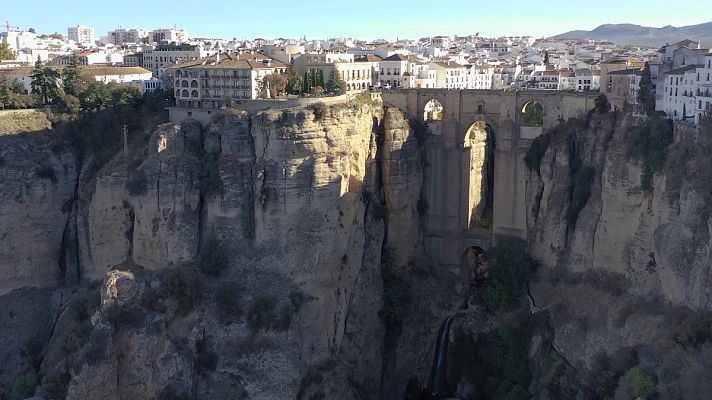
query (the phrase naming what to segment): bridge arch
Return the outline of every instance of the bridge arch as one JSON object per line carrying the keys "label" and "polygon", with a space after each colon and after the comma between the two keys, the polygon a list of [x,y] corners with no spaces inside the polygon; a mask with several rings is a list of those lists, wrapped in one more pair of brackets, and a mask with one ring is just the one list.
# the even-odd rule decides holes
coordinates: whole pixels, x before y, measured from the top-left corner
{"label": "bridge arch", "polygon": [[443,117],[443,106],[441,102],[434,98],[427,102],[423,108],[423,113],[424,117],[423,117],[426,122],[433,121],[441,121]]}
{"label": "bridge arch", "polygon": [[519,112],[521,113],[522,117],[522,124],[525,126],[544,126],[544,117],[546,114],[544,107],[541,103],[536,100],[532,99],[524,104]]}

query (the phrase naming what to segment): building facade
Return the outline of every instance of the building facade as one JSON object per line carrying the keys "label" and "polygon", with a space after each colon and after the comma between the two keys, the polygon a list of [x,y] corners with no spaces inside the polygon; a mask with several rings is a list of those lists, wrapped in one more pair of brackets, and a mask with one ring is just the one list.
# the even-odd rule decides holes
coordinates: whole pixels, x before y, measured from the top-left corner
{"label": "building facade", "polygon": [[72,27],[68,27],[68,39],[73,41],[80,45],[87,46],[93,46],[95,43],[95,29],[92,27],[79,25]]}
{"label": "building facade", "polygon": [[168,75],[172,77],[173,81],[177,107],[186,108],[218,109],[232,106],[243,100],[256,99],[264,95],[261,91],[261,81],[267,75],[277,73],[286,74],[287,65],[258,53],[219,53],[215,55],[199,60],[185,62],[169,68]]}
{"label": "building facade", "polygon": [[217,52],[205,49],[202,45],[180,44],[158,44],[155,48],[144,50],[143,57],[142,66],[147,69],[153,72],[156,77],[161,78],[164,76],[166,69],[182,62],[199,60],[205,57],[215,54]]}

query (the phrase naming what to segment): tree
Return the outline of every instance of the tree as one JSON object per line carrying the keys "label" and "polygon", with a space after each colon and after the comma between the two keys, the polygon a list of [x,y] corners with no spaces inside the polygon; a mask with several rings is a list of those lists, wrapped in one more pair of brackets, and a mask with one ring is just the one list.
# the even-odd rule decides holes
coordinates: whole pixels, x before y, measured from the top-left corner
{"label": "tree", "polygon": [[288,84],[288,78],[281,74],[274,73],[268,75],[264,77],[260,83],[260,91],[266,93],[267,89],[270,93],[270,97],[275,98],[284,95],[286,88]]}
{"label": "tree", "polygon": [[66,94],[78,97],[86,88],[88,84],[87,80],[79,73],[79,59],[75,54],[70,57],[69,65],[64,70],[62,74],[63,88]]}
{"label": "tree", "polygon": [[64,41],[64,38],[62,34],[56,32],[49,35],[50,38],[57,39]]}
{"label": "tree", "polygon": [[15,60],[15,54],[10,47],[8,43],[0,43],[0,60]]}
{"label": "tree", "polygon": [[43,65],[39,57],[38,57],[33,70],[33,74],[30,76],[32,80],[31,81],[32,95],[33,93],[44,106],[48,104],[57,96],[58,82],[60,75],[58,71],[52,68],[44,66]]}
{"label": "tree", "polygon": [[548,51],[545,51],[544,56],[544,62],[543,60],[544,65],[548,65],[549,63],[549,56]]}
{"label": "tree", "polygon": [[291,66],[287,70],[286,76],[287,80],[286,92],[289,94],[296,95],[303,93],[303,82],[302,78],[298,75],[296,73]]}
{"label": "tree", "polygon": [[36,31],[35,28],[30,27],[28,31],[31,33],[35,33],[36,35]]}
{"label": "tree", "polygon": [[308,93],[310,90],[310,85],[308,73],[305,71],[304,75],[303,84],[303,93]]}
{"label": "tree", "polygon": [[336,95],[341,95],[346,93],[347,88],[346,83],[341,77],[340,73],[334,68],[330,71],[329,80],[326,85],[326,92]]}
{"label": "tree", "polygon": [[653,94],[651,74],[649,64],[646,62],[641,72],[641,76],[637,98],[638,107],[641,112],[648,116],[655,114],[655,99]]}
{"label": "tree", "polygon": [[603,114],[608,112],[612,109],[610,103],[607,98],[604,94],[601,94],[595,98],[595,109],[599,114]]}

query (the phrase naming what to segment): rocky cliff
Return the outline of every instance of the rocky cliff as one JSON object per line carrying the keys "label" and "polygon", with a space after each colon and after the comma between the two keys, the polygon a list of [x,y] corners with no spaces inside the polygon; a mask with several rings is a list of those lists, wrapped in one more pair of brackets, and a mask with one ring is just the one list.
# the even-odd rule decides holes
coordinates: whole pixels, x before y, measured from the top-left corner
{"label": "rocky cliff", "polygon": [[[392,248],[408,260],[418,247],[416,202],[423,182],[416,141],[405,118],[397,110],[384,110],[380,103],[360,99],[351,104],[248,113],[231,110],[218,116],[207,127],[193,122],[157,125],[149,134],[129,139],[128,153],[121,151],[101,163],[76,149],[69,135],[52,132],[4,135],[0,217],[3,240],[0,249],[0,301],[14,313],[35,312],[17,301],[20,288],[34,287],[46,290],[47,329],[19,328],[39,357],[35,362],[3,345],[3,357],[10,357],[16,367],[4,377],[4,392],[14,395],[12,382],[38,387],[35,393],[50,397],[66,389],[66,398],[172,398],[183,395],[204,398],[356,398],[359,394],[380,392],[383,328],[378,314],[382,305],[381,248]],[[219,260],[224,271],[207,270]],[[386,244],[386,223],[393,226]],[[19,332],[3,330],[2,337]],[[99,300],[96,282],[102,282]]]}

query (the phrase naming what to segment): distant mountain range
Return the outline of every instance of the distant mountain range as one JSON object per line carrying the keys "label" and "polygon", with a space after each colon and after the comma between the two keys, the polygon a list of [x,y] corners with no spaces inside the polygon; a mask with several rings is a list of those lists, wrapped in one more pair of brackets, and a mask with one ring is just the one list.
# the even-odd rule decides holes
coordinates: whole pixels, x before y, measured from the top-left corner
{"label": "distant mountain range", "polygon": [[712,22],[680,27],[674,27],[669,25],[661,28],[646,27],[632,24],[608,24],[602,25],[590,31],[578,30],[568,32],[554,36],[557,39],[564,39],[569,38],[603,40],[609,41],[621,45],[630,45],[659,47],[667,43],[671,44],[685,39],[700,40],[703,46],[712,46]]}

